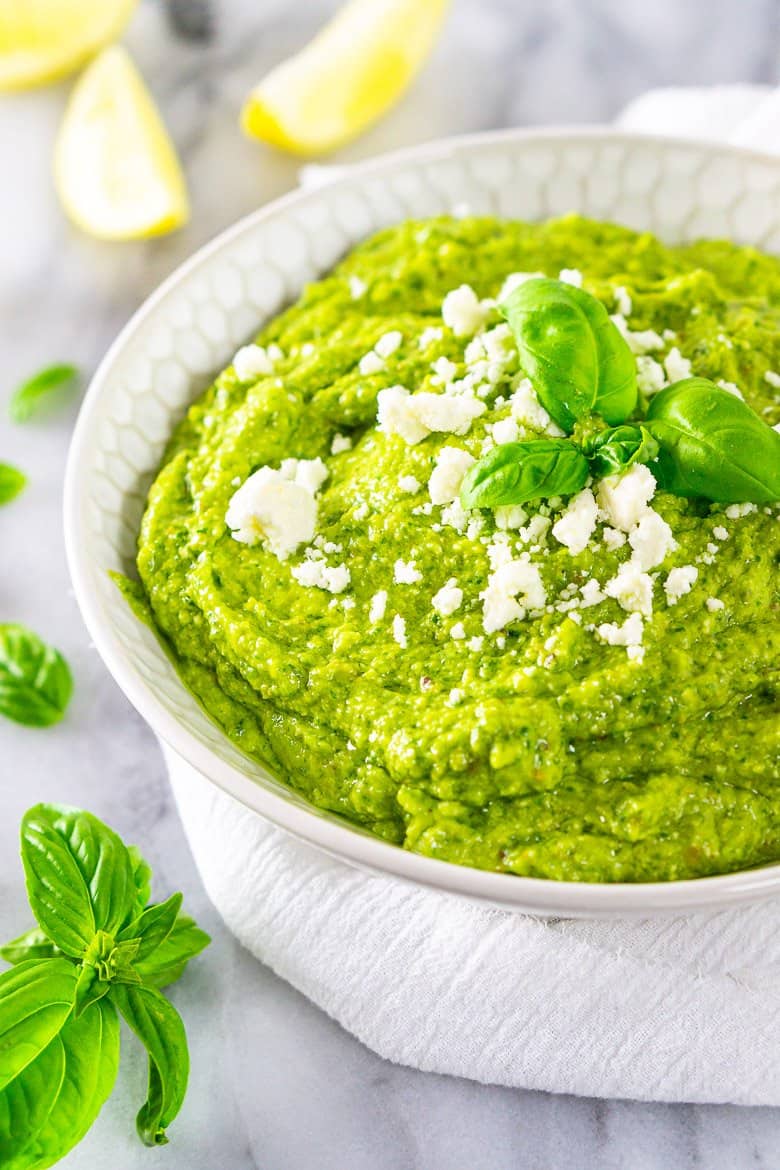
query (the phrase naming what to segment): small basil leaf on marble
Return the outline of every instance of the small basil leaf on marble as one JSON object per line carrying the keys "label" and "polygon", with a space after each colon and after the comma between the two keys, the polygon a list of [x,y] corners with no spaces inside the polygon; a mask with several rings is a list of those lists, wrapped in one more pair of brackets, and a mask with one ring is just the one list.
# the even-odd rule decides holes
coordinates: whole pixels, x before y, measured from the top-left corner
{"label": "small basil leaf on marble", "polygon": [[460,499],[464,508],[490,508],[521,503],[561,495],[575,494],[585,485],[589,472],[587,460],[577,446],[568,439],[552,438],[509,443],[498,445],[476,462],[465,475],[461,487]]}
{"label": "small basil leaf on marble", "polygon": [[139,959],[136,964],[136,969],[141,975],[145,985],[162,988],[178,980],[183,973],[188,961],[202,951],[211,941],[209,935],[198,927],[192,918],[186,915],[180,914],[170,934],[148,957]]}
{"label": "small basil leaf on marble", "polygon": [[[120,1044],[119,1024],[116,1009],[105,998],[91,1006],[79,1017],[70,1016],[55,1039],[63,1058],[60,1077],[45,1076],[41,1078],[46,1087],[48,1109],[45,1120],[32,1137],[23,1143],[17,1136],[18,1106],[9,1112],[13,1121],[16,1150],[7,1163],[3,1162],[4,1170],[44,1170],[65,1156],[87,1133],[113,1089],[118,1071]],[[34,1099],[34,1090],[28,1095]]]}
{"label": "small basil leaf on marble", "polygon": [[662,390],[651,399],[645,422],[660,449],[652,471],[662,488],[678,496],[707,499],[713,502],[769,504],[780,500],[780,435],[757,415],[745,402],[705,378],[693,377],[679,381]]}
{"label": "small basil leaf on marble", "polygon": [[132,940],[138,943],[136,959],[141,961],[151,955],[168,937],[173,929],[180,911],[183,898],[182,893],[175,893],[164,902],[148,906],[141,915],[131,921],[118,935],[118,941]]}
{"label": "small basil leaf on marble", "polygon": [[73,691],[73,683],[70,669],[60,653],[46,644],[32,631],[21,625],[12,623],[0,623],[0,714],[26,726],[45,727],[61,721]]}
{"label": "small basil leaf on marble", "polygon": [[185,1095],[189,1070],[189,1057],[184,1025],[174,1007],[158,990],[145,986],[131,986],[120,984],[112,988],[112,997],[124,1019],[147,1050],[149,1061],[149,1072],[147,1097],[136,1118],[137,1132],[146,1146],[167,1144],[166,1129],[177,1116]]}
{"label": "small basil leaf on marble", "polygon": [[602,477],[620,473],[636,463],[649,463],[658,455],[659,445],[643,424],[624,424],[604,430],[583,445],[583,451],[587,458],[592,476]]}
{"label": "small basil leaf on marble", "polygon": [[631,413],[637,401],[637,383],[635,359],[628,345],[600,301],[580,288],[550,278],[534,278],[521,283],[499,306],[515,337],[522,365],[533,385],[539,399],[554,421],[570,434],[577,421],[597,413],[611,424],[622,423]]}
{"label": "small basil leaf on marble", "polygon": [[40,927],[34,927],[0,947],[0,957],[8,963],[15,965],[30,959],[55,957],[62,954]]}
{"label": "small basil leaf on marble", "polygon": [[87,812],[62,806],[38,805],[27,811],[22,822],[22,858],[26,876],[28,896],[37,920],[52,940],[67,954],[79,958],[84,955],[99,930],[114,936],[131,915],[136,891],[130,857],[121,839],[107,826]]}
{"label": "small basil leaf on marble", "polygon": [[14,423],[26,423],[54,400],[74,387],[78,376],[78,370],[74,365],[62,363],[49,366],[39,371],[16,388],[11,397],[9,405],[9,416]]}
{"label": "small basil leaf on marble", "polygon": [[17,497],[24,488],[27,482],[26,476],[18,469],[12,465],[0,462],[0,505],[8,504]]}

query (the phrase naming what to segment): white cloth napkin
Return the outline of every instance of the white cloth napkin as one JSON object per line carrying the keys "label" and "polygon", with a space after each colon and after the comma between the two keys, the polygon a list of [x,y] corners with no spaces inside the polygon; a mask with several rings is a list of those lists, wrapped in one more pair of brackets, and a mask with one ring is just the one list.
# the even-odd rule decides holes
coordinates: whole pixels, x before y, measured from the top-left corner
{"label": "white cloth napkin", "polygon": [[[177,802],[206,890],[230,929],[248,949],[378,1053],[395,1062],[487,1082],[585,1095],[660,1100],[780,1105],[780,903],[771,902],[709,915],[646,921],[546,921],[490,909],[354,869],[293,840],[222,793],[172,753],[166,752]],[[780,150],[780,93],[758,87],[726,87],[714,90],[662,90],[639,98],[618,120],[624,128],[714,138]]]}

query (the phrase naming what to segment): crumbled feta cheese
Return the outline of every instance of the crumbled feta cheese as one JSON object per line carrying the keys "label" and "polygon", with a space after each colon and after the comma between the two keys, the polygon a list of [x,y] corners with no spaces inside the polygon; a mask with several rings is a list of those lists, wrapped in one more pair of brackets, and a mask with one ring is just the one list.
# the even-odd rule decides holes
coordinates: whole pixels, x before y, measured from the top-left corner
{"label": "crumbled feta cheese", "polygon": [[448,704],[454,706],[458,705],[462,701],[463,695],[463,691],[457,687],[450,690],[448,698]]}
{"label": "crumbled feta cheese", "polygon": [[395,614],[392,624],[392,630],[393,638],[401,648],[407,648],[408,643],[406,633],[406,625],[405,620],[400,614]]}
{"label": "crumbled feta cheese", "polygon": [[581,599],[581,605],[586,608],[594,606],[601,603],[606,599],[606,595],[602,590],[597,580],[593,578],[589,578],[580,588]]}
{"label": "crumbled feta cheese", "polygon": [[418,348],[424,349],[442,339],[443,335],[443,329],[438,326],[428,326],[423,330],[418,339]]}
{"label": "crumbled feta cheese", "polygon": [[432,381],[443,384],[447,384],[453,381],[458,371],[458,365],[445,356],[441,356],[433,362],[431,367],[436,377]]}
{"label": "crumbled feta cheese", "polygon": [[488,310],[478,299],[473,289],[468,284],[464,284],[446,294],[442,306],[442,316],[445,323],[457,336],[471,336],[484,326]]}
{"label": "crumbled feta cheese", "polygon": [[670,382],[674,382],[685,379],[691,376],[692,370],[691,362],[681,354],[679,348],[675,346],[669,352],[665,358],[663,363]]}
{"label": "crumbled feta cheese", "polygon": [[626,534],[608,526],[603,529],[602,538],[605,545],[611,551],[615,551],[626,543]]}
{"label": "crumbled feta cheese", "polygon": [[433,503],[438,505],[448,504],[455,500],[459,494],[463,478],[475,461],[473,456],[459,448],[446,446],[437,454],[435,467],[428,481],[430,497]]}
{"label": "crumbled feta cheese", "polygon": [[343,592],[348,586],[350,582],[350,570],[344,565],[330,566],[322,559],[318,557],[312,557],[305,560],[299,565],[293,567],[291,571],[293,576],[303,587],[315,587],[336,594]]}
{"label": "crumbled feta cheese", "polygon": [[278,470],[265,466],[253,473],[231,497],[225,519],[234,539],[252,546],[262,541],[279,560],[285,560],[301,545],[311,541],[316,530],[317,507],[315,496],[328,474],[322,459],[307,460],[287,459]]}
{"label": "crumbled feta cheese", "polygon": [[470,638],[467,644],[469,650],[478,654],[482,649],[484,644],[484,637],[480,635],[477,635]]}
{"label": "crumbled feta cheese", "polygon": [[668,384],[664,368],[653,358],[647,355],[640,355],[636,358],[637,374],[637,383],[640,390],[645,396],[650,396],[658,392]]}
{"label": "crumbled feta cheese", "polygon": [[233,364],[236,375],[241,381],[248,381],[263,376],[268,376],[273,373],[274,363],[268,350],[262,346],[255,344],[250,344],[239,349],[233,358]]}
{"label": "crumbled feta cheese", "polygon": [[453,398],[428,392],[420,392],[414,395],[402,386],[392,386],[380,391],[377,400],[379,425],[382,430],[390,434],[399,434],[411,445],[418,443],[431,432],[446,432],[461,435],[467,432],[475,418],[482,414],[486,408],[483,402],[465,395]]}
{"label": "crumbled feta cheese", "polygon": [[598,505],[603,518],[613,527],[628,533],[638,522],[647,510],[647,506],[656,489],[656,481],[649,469],[643,464],[634,464],[625,474],[606,477],[600,482],[597,494]]}
{"label": "crumbled feta cheese", "polygon": [[502,505],[494,508],[494,518],[496,526],[499,530],[516,530],[522,528],[527,519],[527,513],[521,505]]}
{"label": "crumbled feta cheese", "polygon": [[576,269],[569,269],[563,268],[559,273],[558,279],[562,282],[578,287],[582,287],[583,276],[580,270]]}
{"label": "crumbled feta cheese", "polygon": [[512,394],[510,400],[511,415],[519,422],[552,435],[562,436],[563,432],[553,423],[549,414],[539,402],[537,395],[529,379],[523,378],[519,382]]}
{"label": "crumbled feta cheese", "polygon": [[496,444],[503,444],[515,442],[519,439],[519,428],[517,423],[513,418],[508,417],[493,424],[491,433]]}
{"label": "crumbled feta cheese", "polygon": [[381,336],[375,344],[374,350],[381,358],[387,358],[398,349],[402,342],[403,337],[400,331],[396,330],[392,330]]}
{"label": "crumbled feta cheese", "polygon": [[706,601],[706,606],[709,612],[716,612],[724,609],[725,605],[723,601],[717,598],[708,598]]}
{"label": "crumbled feta cheese", "polygon": [[585,549],[595,529],[598,510],[595,498],[590,488],[585,488],[572,498],[562,516],[552,527],[552,535],[569,550],[571,555],[577,555]]}
{"label": "crumbled feta cheese", "polygon": [[361,298],[367,290],[368,286],[366,282],[356,275],[351,275],[348,279],[349,290],[351,298],[354,300]]}
{"label": "crumbled feta cheese", "polygon": [[728,539],[729,533],[725,527],[719,525],[713,528],[713,536],[719,541],[724,541]]}
{"label": "crumbled feta cheese", "polygon": [[300,354],[303,358],[311,356],[315,353],[316,348],[313,343],[309,342],[305,342],[301,347]]}
{"label": "crumbled feta cheese", "polygon": [[465,629],[462,622],[457,622],[450,628],[450,637],[454,640],[461,640],[465,639]]}
{"label": "crumbled feta cheese", "polygon": [[369,616],[370,623],[374,624],[382,620],[385,614],[388,597],[387,590],[379,590],[373,596],[370,603]]}
{"label": "crumbled feta cheese", "polygon": [[720,388],[740,399],[744,397],[738,386],[733,382],[721,379],[716,383]]}
{"label": "crumbled feta cheese", "polygon": [[726,517],[733,520],[741,518],[757,510],[757,506],[752,503],[745,503],[741,504],[733,504],[728,506],[725,510]]}
{"label": "crumbled feta cheese", "polygon": [[457,585],[456,578],[450,578],[432,598],[432,607],[443,616],[449,616],[459,608],[463,600],[463,591]]}
{"label": "crumbled feta cheese", "polygon": [[631,314],[633,305],[631,297],[627,290],[624,286],[615,286],[614,291],[615,300],[618,311],[625,319]]}
{"label": "crumbled feta cheese", "polygon": [[350,437],[342,434],[337,433],[333,438],[331,444],[331,454],[336,455],[350,450],[352,446],[352,441]]}
{"label": "crumbled feta cheese", "polygon": [[516,272],[510,274],[506,277],[496,298],[499,303],[507,299],[517,287],[529,280],[543,278],[545,274],[541,272],[533,272],[529,273],[521,272]]}
{"label": "crumbled feta cheese", "polygon": [[669,525],[654,509],[648,509],[628,535],[628,541],[633,551],[632,560],[644,571],[655,568],[663,562],[669,553],[675,550],[677,545]]}
{"label": "crumbled feta cheese", "polygon": [[633,353],[642,354],[665,347],[664,339],[654,330],[647,330],[634,332],[630,330],[624,316],[619,313],[611,315],[611,319],[626,340]]}
{"label": "crumbled feta cheese", "polygon": [[767,370],[764,375],[766,382],[775,389],[780,389],[780,374],[771,370]]}
{"label": "crumbled feta cheese", "polygon": [[415,476],[411,475],[406,475],[399,477],[398,484],[401,491],[408,494],[413,494],[419,491],[422,486]]}
{"label": "crumbled feta cheese", "polygon": [[598,626],[596,630],[597,635],[606,643],[614,646],[637,647],[641,646],[643,638],[644,626],[643,620],[639,613],[634,613],[620,626],[615,623],[605,623]]}
{"label": "crumbled feta cheese", "polygon": [[442,524],[446,526],[451,527],[460,533],[465,532],[470,522],[469,516],[463,508],[459,498],[457,498],[442,510],[441,517]]}
{"label": "crumbled feta cheese", "polygon": [[652,613],[653,591],[653,579],[632,559],[620,566],[616,576],[606,583],[604,589],[607,595],[617,600],[621,607],[631,613],[636,612],[649,617]]}
{"label": "crumbled feta cheese", "polygon": [[360,374],[366,376],[381,372],[386,367],[383,359],[376,351],[370,351],[361,358],[359,364],[359,370]]}
{"label": "crumbled feta cheese", "polygon": [[664,584],[664,589],[668,604],[672,605],[676,604],[680,597],[689,592],[698,577],[698,569],[693,565],[686,565],[673,568],[669,573]]}
{"label": "crumbled feta cheese", "polygon": [[525,556],[520,559],[508,561],[497,566],[489,576],[486,588],[480,595],[484,603],[483,612],[483,626],[486,633],[492,633],[502,629],[512,621],[524,619],[529,610],[541,610],[546,602],[546,591],[538,567]]}
{"label": "crumbled feta cheese", "polygon": [[417,569],[413,561],[405,562],[399,558],[394,565],[394,581],[398,584],[414,584],[422,580],[422,575]]}

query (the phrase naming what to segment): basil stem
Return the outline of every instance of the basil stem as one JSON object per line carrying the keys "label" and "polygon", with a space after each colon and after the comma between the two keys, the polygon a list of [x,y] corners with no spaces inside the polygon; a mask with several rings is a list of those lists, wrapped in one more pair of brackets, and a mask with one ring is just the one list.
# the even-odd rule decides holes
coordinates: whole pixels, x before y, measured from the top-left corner
{"label": "basil stem", "polygon": [[651,399],[645,423],[661,449],[652,470],[661,487],[678,496],[703,498],[714,502],[767,504],[780,500],[780,435],[761,419],[745,402],[704,378],[692,376],[662,390]]}
{"label": "basil stem", "polygon": [[570,434],[578,420],[597,413],[611,424],[621,423],[631,414],[637,402],[637,381],[635,359],[626,341],[612,321],[601,302],[580,288],[549,278],[533,278],[519,285],[499,307],[513,332],[522,364],[542,404],[557,424]]}
{"label": "basil stem", "polygon": [[149,1056],[149,1073],[147,1099],[137,1115],[136,1124],[139,1135],[144,1144],[150,1146],[167,1144],[165,1130],[179,1112],[186,1090],[189,1068],[188,1048],[183,1024],[173,1005],[159,992],[153,988],[118,985],[113,992],[115,1001],[126,1022],[146,1048]]}
{"label": "basil stem", "polygon": [[502,444],[494,448],[474,464],[465,475],[461,487],[460,499],[464,508],[481,508],[517,504],[553,496],[574,494],[584,486],[588,476],[588,462],[578,448],[571,440],[554,438]]}

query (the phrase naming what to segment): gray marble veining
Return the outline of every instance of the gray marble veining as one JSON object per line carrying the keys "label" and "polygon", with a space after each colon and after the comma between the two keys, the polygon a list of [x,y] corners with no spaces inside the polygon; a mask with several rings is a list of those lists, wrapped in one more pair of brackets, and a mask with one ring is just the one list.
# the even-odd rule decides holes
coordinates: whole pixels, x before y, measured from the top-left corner
{"label": "gray marble veining", "polygon": [[[0,616],[32,625],[66,652],[77,678],[77,695],[66,723],[46,733],[0,725],[0,934],[10,937],[28,924],[15,836],[23,810],[36,800],[58,800],[89,807],[142,846],[154,866],[158,893],[183,888],[190,909],[214,936],[214,945],[173,993],[188,1023],[193,1059],[191,1090],[169,1147],[146,1152],[133,1137],[133,1117],[143,1097],[145,1074],[140,1054],[128,1043],[117,1090],[86,1141],[62,1164],[77,1170],[180,1168],[186,1170],[551,1170],[776,1169],[780,1164],[780,1110],[674,1106],[584,1100],[489,1087],[391,1066],[377,1058],[241,950],[218,922],[202,891],[173,806],[156,742],[113,683],[89,644],[69,588],[59,514],[64,460],[76,406],[22,430],[10,428],[0,410],[0,454],[28,470],[31,487],[15,506],[0,511]],[[183,156],[193,199],[193,222],[178,235],[154,242],[115,247],[90,241],[66,226],[49,179],[51,148],[68,85],[0,100],[0,338],[2,342],[2,400],[17,380],[48,360],[73,360],[90,372],[119,328],[154,286],[193,250],[227,224],[295,184],[297,163],[245,140],[236,129],[237,109],[252,81],[309,35],[335,6],[335,0],[169,0],[166,5],[145,0],[125,38],[156,94]],[[608,119],[630,98],[653,84],[778,80],[780,2],[767,0],[455,0],[447,29],[427,70],[394,113],[341,156],[346,161],[436,136],[502,125]]]}

